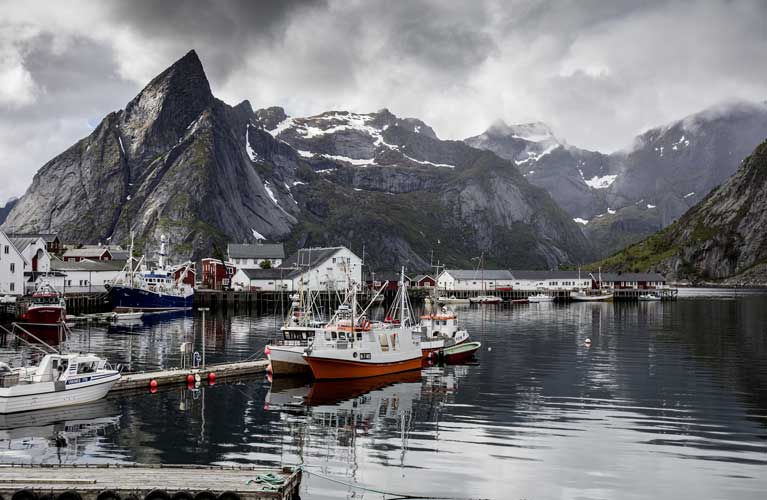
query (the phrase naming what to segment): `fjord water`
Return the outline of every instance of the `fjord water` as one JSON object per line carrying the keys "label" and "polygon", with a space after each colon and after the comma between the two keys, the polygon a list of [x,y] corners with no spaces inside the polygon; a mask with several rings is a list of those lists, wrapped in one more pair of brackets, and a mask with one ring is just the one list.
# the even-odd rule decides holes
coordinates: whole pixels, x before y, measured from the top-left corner
{"label": "fjord water", "polygon": [[[345,482],[391,492],[457,498],[512,498],[762,498],[767,488],[767,294],[697,290],[674,302],[652,303],[504,305],[456,308],[474,338],[484,344],[475,364],[427,368],[420,373],[364,382],[317,383],[289,380],[267,381],[263,376],[192,390],[176,387],[157,392],[116,393],[99,402],[74,408],[0,417],[0,462],[90,463],[118,462],[276,465],[304,463],[306,470],[301,491],[302,498],[381,498],[381,494],[351,489]],[[179,316],[119,327],[77,327],[66,341],[68,348],[104,353],[133,371],[178,365],[180,342],[191,341],[201,350],[200,318]],[[218,313],[205,324],[208,363],[259,356],[280,319],[272,313]],[[19,342],[4,337],[0,346],[0,360],[29,358]]]}

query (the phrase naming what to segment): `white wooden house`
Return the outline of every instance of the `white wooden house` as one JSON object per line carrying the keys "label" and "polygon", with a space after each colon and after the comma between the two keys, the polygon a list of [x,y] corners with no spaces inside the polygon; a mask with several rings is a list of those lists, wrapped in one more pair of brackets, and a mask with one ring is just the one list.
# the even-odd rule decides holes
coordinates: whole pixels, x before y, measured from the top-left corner
{"label": "white wooden house", "polygon": [[279,269],[241,269],[237,270],[232,279],[232,289],[240,291],[293,291],[293,276],[296,272],[295,270],[278,268]]}
{"label": "white wooden house", "polygon": [[587,289],[592,287],[592,278],[588,272],[549,270],[511,270],[514,280],[513,286],[515,290],[570,290],[568,291]]}
{"label": "white wooden house", "polygon": [[290,276],[293,281],[291,289],[296,290],[300,288],[307,290],[343,290],[347,288],[350,279],[362,287],[362,259],[347,248],[339,245],[339,247],[302,249],[288,258],[279,268],[294,270]]}
{"label": "white wooden house", "polygon": [[24,274],[27,267],[27,262],[21,251],[17,248],[9,237],[4,232],[0,230],[0,295],[23,295],[25,292],[25,278]]}
{"label": "white wooden house", "polygon": [[227,244],[227,251],[229,262],[238,269],[257,269],[267,262],[269,267],[274,268],[280,266],[285,258],[283,244],[258,244]]}
{"label": "white wooden house", "polygon": [[9,238],[16,248],[21,252],[29,266],[25,271],[34,273],[41,272],[46,272],[50,271],[50,256],[47,249],[47,243],[42,237],[35,235],[30,236],[16,235],[14,236],[9,236]]}

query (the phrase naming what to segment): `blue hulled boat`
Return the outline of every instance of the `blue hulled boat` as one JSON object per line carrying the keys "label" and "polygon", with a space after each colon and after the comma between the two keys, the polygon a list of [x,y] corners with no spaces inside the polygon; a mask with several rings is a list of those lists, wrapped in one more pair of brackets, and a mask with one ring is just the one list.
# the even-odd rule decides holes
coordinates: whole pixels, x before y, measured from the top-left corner
{"label": "blue hulled boat", "polygon": [[120,276],[108,287],[112,305],[115,311],[158,311],[192,309],[194,301],[194,289],[191,285],[184,283],[190,265],[171,267],[165,265],[165,236],[162,235],[158,266],[149,270],[144,264],[144,257],[134,266],[133,261],[129,260]]}

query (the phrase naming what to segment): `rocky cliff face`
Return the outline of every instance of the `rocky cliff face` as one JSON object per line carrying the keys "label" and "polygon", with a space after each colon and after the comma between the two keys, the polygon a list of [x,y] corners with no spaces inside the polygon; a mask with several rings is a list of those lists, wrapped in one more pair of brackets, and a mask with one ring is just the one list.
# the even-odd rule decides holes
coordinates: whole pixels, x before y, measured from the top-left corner
{"label": "rocky cliff face", "polygon": [[[63,241],[76,243],[127,242],[131,231],[135,232],[138,243],[149,251],[156,250],[161,233],[169,236],[176,256],[196,256],[209,252],[212,244],[229,238],[240,240],[250,237],[253,229],[269,237],[279,238],[287,236],[296,217],[287,210],[281,210],[271,201],[265,182],[251,163],[245,148],[248,118],[244,112],[214,99],[197,54],[190,52],[153,80],[122,110],[107,115],[92,133],[43,166],[34,178],[32,185],[10,213],[3,227],[15,231],[57,231]],[[267,141],[262,148],[279,157],[281,147],[262,134],[252,142]]]}
{"label": "rocky cliff face", "polygon": [[672,222],[735,172],[739,164],[767,134],[767,103],[734,102],[713,107],[668,125],[651,129],[635,139],[629,149],[608,155],[575,148],[555,139],[553,134],[532,136],[518,133],[515,126],[492,126],[485,134],[465,140],[471,145],[492,151],[514,162],[530,182],[547,190],[566,211],[583,226],[584,232],[603,256],[651,234]]}
{"label": "rocky cliff face", "polygon": [[214,98],[197,55],[192,51],[149,83],[123,110],[109,114],[91,134],[42,167],[27,192],[10,213],[3,227],[15,231],[57,231],[64,241],[74,243],[126,243],[132,230],[150,255],[162,234],[169,236],[173,256],[180,258],[211,256],[228,241],[249,241],[257,234],[295,247],[344,244],[365,255],[372,267],[392,267],[404,262],[412,268],[427,268],[431,257],[453,265],[471,265],[471,258],[485,252],[492,263],[512,267],[554,267],[563,262],[585,262],[591,255],[589,244],[575,224],[544,191],[533,186],[506,160],[456,141],[440,141],[432,129],[418,119],[398,118],[387,110],[367,114],[334,111],[307,118],[288,117],[281,108],[271,107],[254,112],[247,101],[232,107]]}
{"label": "rocky cliff face", "polygon": [[750,272],[767,265],[767,141],[761,143],[751,155],[747,157],[734,175],[684,214],[681,218],[656,235],[617,254],[603,262],[606,268],[620,270],[638,270],[653,269],[681,279],[704,280],[718,280]]}

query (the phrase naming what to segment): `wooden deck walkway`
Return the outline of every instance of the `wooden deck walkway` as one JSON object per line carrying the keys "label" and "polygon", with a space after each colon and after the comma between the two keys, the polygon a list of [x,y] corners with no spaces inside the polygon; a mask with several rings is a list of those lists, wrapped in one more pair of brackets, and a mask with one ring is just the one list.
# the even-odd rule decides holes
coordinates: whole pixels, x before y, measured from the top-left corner
{"label": "wooden deck walkway", "polygon": [[[301,471],[287,467],[270,469],[245,467],[222,467],[179,465],[40,465],[34,466],[0,465],[0,498],[10,499],[21,490],[30,490],[41,498],[45,494],[56,498],[64,492],[77,493],[82,500],[112,500],[132,498],[138,500],[167,500],[181,491],[186,495],[178,498],[206,500],[273,500],[298,500],[301,477]],[[273,486],[256,480],[264,477],[282,479],[282,484]],[[73,500],[78,497],[69,495],[66,500]],[[34,498],[31,494],[24,499]]]}
{"label": "wooden deck walkway", "polygon": [[265,373],[269,364],[269,360],[244,361],[208,365],[204,368],[176,369],[130,373],[123,374],[121,379],[113,386],[112,391],[149,388],[152,380],[156,380],[158,387],[180,384],[187,384],[188,375],[199,375],[201,381],[207,381],[210,373],[214,373],[217,380],[261,373]]}

